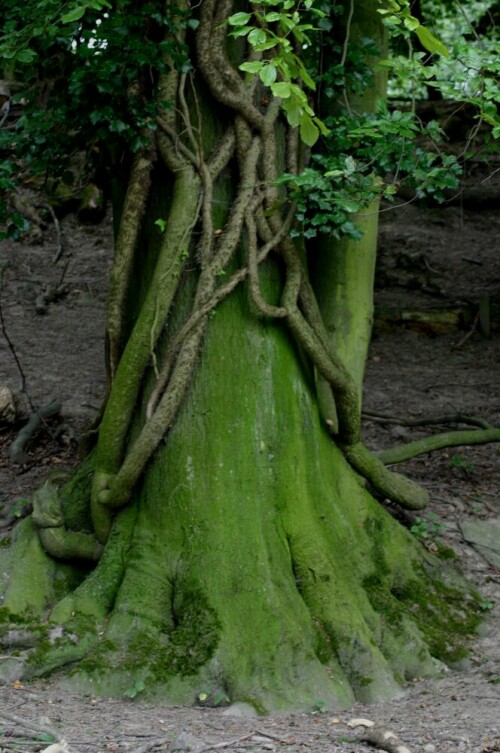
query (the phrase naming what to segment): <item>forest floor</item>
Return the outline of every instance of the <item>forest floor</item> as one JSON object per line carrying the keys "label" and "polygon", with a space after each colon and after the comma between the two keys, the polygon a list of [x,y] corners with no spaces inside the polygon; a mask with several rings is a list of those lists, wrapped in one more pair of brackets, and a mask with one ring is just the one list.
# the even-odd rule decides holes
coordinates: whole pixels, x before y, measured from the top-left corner
{"label": "forest floor", "polygon": [[[437,680],[412,682],[393,702],[334,713],[319,707],[307,713],[256,719],[245,707],[223,709],[181,708],[148,703],[142,700],[81,697],[60,691],[54,681],[0,685],[0,751],[37,752],[47,745],[46,727],[65,740],[71,753],[145,753],[150,750],[288,751],[292,753],[358,753],[371,749],[361,739],[362,728],[348,726],[350,720],[361,717],[393,730],[410,753],[492,753],[500,750],[500,538],[491,540],[491,534],[500,524],[500,444],[450,448],[406,462],[401,469],[422,483],[430,492],[431,504],[418,518],[407,516],[404,521],[431,551],[438,540],[456,551],[459,565],[481,594],[485,620],[467,661]],[[500,215],[490,207],[472,211],[459,206],[425,209],[409,204],[383,214],[376,300],[378,313],[368,365],[365,392],[365,440],[374,449],[392,446],[451,428],[442,417],[464,413],[500,426]],[[113,249],[109,221],[85,228],[69,215],[61,222],[62,255],[55,264],[56,230],[49,220],[38,244],[3,242],[0,249],[0,262],[7,262],[1,290],[0,387],[21,388],[20,364],[29,396],[38,407],[57,397],[63,404],[61,416],[48,420],[53,434],[40,433],[28,444],[26,462],[16,466],[8,460],[8,449],[20,427],[9,427],[0,432],[0,536],[29,509],[29,497],[51,469],[78,464],[78,437],[97,412],[104,395],[104,314],[107,274]],[[440,420],[439,425],[407,426],[406,420]]]}

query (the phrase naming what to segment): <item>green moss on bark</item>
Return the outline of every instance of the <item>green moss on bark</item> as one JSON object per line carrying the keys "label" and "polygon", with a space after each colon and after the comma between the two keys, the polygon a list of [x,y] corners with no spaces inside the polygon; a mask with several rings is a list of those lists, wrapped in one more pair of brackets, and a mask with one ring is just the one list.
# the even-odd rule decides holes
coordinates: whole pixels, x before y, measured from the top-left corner
{"label": "green moss on bark", "polygon": [[[456,660],[470,603],[452,584],[439,590],[438,570],[429,571],[428,553],[371,496],[321,426],[308,369],[303,369],[286,332],[280,326],[251,318],[243,292],[220,306],[211,323],[200,367],[168,440],[156,453],[130,506],[118,513],[100,562],[78,587],[57,603],[50,613],[50,624],[65,627],[60,643],[42,645],[29,661],[29,675],[50,673],[64,664],[73,668],[64,682],[82,691],[124,695],[140,680],[146,696],[160,696],[172,702],[192,703],[207,689],[222,693],[232,701],[246,699],[260,709],[311,708],[319,697],[330,708],[348,707],[355,700],[376,701],[399,694],[401,681],[436,673],[434,657]],[[58,598],[43,585],[45,596],[37,608],[39,613]],[[28,557],[46,558],[31,539]],[[460,634],[456,642],[447,646],[450,624]],[[473,629],[476,616],[467,619],[468,631]]]}

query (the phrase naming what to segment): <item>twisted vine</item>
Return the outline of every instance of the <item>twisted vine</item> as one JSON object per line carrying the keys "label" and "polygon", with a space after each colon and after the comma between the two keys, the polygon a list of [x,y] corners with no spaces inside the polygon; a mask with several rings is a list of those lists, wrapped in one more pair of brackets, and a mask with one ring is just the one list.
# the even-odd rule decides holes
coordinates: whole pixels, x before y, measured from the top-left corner
{"label": "twisted vine", "polygon": [[[166,57],[167,72],[160,76],[157,89],[158,103],[172,103],[160,111],[156,120],[158,128],[148,145],[135,155],[122,217],[112,275],[108,314],[111,389],[100,428],[91,498],[91,510],[96,537],[91,554],[94,558],[109,536],[115,510],[126,505],[145,467],[174,421],[194,373],[211,311],[246,278],[253,305],[265,318],[282,319],[319,374],[329,384],[339,423],[332,431],[348,462],[381,494],[415,510],[426,505],[426,493],[413,482],[388,470],[361,442],[359,401],[355,382],[334,352],[299,251],[289,236],[294,211],[277,187],[282,139],[276,126],[280,115],[280,100],[262,103],[256,81],[247,84],[227,56],[225,23],[233,8],[233,0],[204,0],[200,8],[200,23],[195,37],[199,72],[216,103],[232,113],[232,122],[208,152],[201,137],[202,125],[195,87],[190,74],[180,73]],[[138,317],[124,346],[123,313],[134,255],[137,249],[151,185],[151,172],[155,159],[161,159],[174,178],[169,216],[152,278]],[[168,321],[182,280],[183,261],[187,251],[195,251],[199,273],[191,312],[171,341],[160,360],[157,345]],[[230,211],[221,232],[215,233],[212,216],[214,184],[231,160],[235,163],[238,179]],[[279,257],[285,273],[280,305],[270,305],[264,298],[259,281],[259,267],[271,252]],[[130,443],[130,428],[139,394],[151,362],[155,368],[156,382],[148,399],[145,423]],[[298,129],[286,129],[284,161],[291,172],[299,172]],[[244,236],[248,262],[223,283],[220,276],[234,258]],[[179,12],[188,11],[188,1],[177,3]],[[192,245],[195,228],[199,241],[195,250]],[[190,113],[194,106],[198,121],[195,126]]]}

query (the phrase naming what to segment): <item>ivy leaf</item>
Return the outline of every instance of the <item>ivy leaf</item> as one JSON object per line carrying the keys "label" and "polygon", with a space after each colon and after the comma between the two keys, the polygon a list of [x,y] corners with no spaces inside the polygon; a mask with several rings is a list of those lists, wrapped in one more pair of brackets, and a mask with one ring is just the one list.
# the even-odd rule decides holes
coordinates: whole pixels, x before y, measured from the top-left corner
{"label": "ivy leaf", "polygon": [[304,114],[301,120],[300,125],[300,135],[302,140],[306,145],[311,146],[315,144],[319,137],[320,132],[316,125],[313,122],[311,117],[306,114]]}
{"label": "ivy leaf", "polygon": [[437,53],[445,57],[449,57],[449,52],[446,46],[438,39],[426,28],[422,26],[418,26],[415,31],[421,43],[426,49],[432,53]]}
{"label": "ivy leaf", "polygon": [[353,213],[357,212],[361,208],[361,204],[354,200],[346,198],[342,196],[336,196],[336,202],[340,208],[349,213]]}
{"label": "ivy leaf", "polygon": [[77,7],[67,13],[62,15],[61,20],[64,23],[70,23],[78,20],[82,18],[86,11],[86,7]]}
{"label": "ivy leaf", "polygon": [[228,22],[231,26],[243,26],[247,25],[251,18],[251,13],[239,12],[229,17]]}

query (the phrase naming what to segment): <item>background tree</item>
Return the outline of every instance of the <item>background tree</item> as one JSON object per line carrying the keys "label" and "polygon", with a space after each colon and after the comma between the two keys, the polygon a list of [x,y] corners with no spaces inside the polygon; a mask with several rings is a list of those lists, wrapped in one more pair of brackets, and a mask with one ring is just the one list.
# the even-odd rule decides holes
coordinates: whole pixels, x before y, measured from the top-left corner
{"label": "background tree", "polygon": [[[386,42],[382,19],[369,4],[354,1],[342,15],[335,5],[270,1],[233,7],[231,0],[204,0],[191,12],[188,2],[93,2],[83,6],[46,1],[30,5],[30,24],[23,5],[4,11],[3,58],[25,64],[27,115],[13,138],[25,163],[63,175],[71,152],[85,150],[90,168],[109,173],[116,238],[107,316],[109,394],[95,436],[97,442],[75,477],[50,477],[33,499],[33,514],[16,528],[1,611],[5,644],[22,630],[22,656],[2,663],[3,676],[35,676],[70,667],[65,682],[94,692],[123,693],[141,687],[175,702],[223,698],[249,700],[260,710],[323,703],[344,707],[355,699],[378,700],[397,694],[401,680],[434,674],[437,658],[451,661],[464,649],[453,628],[474,628],[474,598],[442,581],[442,568],[378,502],[387,498],[413,510],[426,506],[426,492],[408,479],[387,469],[361,442],[361,384],[370,324],[376,205],[379,196],[395,189],[379,179],[396,152],[400,163],[415,168],[413,138],[417,128],[411,115],[392,114],[365,92],[373,86],[373,67]],[[434,191],[454,180],[452,163],[419,150],[416,163],[435,167]],[[407,7],[392,3],[389,18],[413,25]],[[316,239],[320,227],[340,242],[336,249]],[[441,45],[427,30],[421,33],[431,49]],[[336,298],[340,282],[350,294]],[[315,78],[322,87],[314,104]],[[50,160],[37,147],[38,134]]]}

